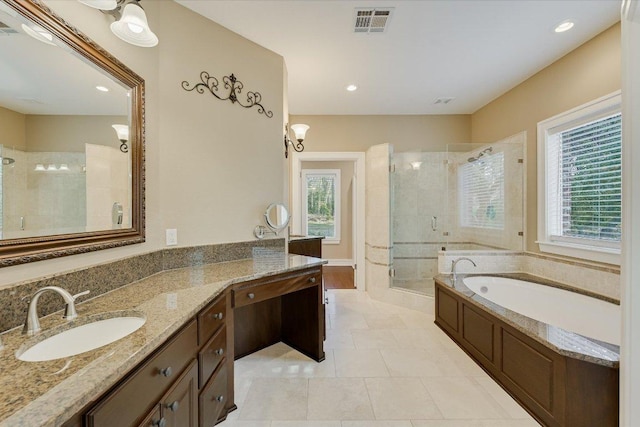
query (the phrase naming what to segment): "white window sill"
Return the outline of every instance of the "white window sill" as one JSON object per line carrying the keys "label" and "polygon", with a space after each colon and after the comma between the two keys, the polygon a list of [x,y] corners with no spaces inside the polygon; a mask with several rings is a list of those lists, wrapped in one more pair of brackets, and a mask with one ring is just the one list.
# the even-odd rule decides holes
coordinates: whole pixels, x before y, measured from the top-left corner
{"label": "white window sill", "polygon": [[574,244],[562,242],[536,241],[539,245],[540,251],[553,254],[566,256],[593,261],[616,265],[620,265],[621,261],[621,255],[619,250]]}

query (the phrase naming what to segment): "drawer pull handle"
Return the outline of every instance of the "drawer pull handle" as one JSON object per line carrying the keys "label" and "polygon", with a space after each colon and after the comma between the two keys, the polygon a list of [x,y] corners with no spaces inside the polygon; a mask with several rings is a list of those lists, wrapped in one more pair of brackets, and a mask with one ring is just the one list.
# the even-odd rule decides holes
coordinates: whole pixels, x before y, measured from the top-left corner
{"label": "drawer pull handle", "polygon": [[170,377],[172,374],[172,369],[171,367],[167,367],[165,368],[160,370],[160,374],[165,377]]}
{"label": "drawer pull handle", "polygon": [[255,294],[253,293],[249,293],[248,296],[249,299],[253,299],[255,298]]}
{"label": "drawer pull handle", "polygon": [[175,413],[179,408],[179,402],[177,401],[175,401],[170,404],[167,404],[166,407],[168,409]]}
{"label": "drawer pull handle", "polygon": [[212,315],[213,319],[220,320],[224,319],[223,318],[223,314],[224,313],[220,312]]}
{"label": "drawer pull handle", "polygon": [[224,400],[224,396],[222,395],[218,396],[214,399],[214,400],[218,402],[223,402]]}
{"label": "drawer pull handle", "polygon": [[166,425],[166,419],[163,417],[158,420],[156,421],[157,420],[152,421],[152,426],[155,427],[165,427]]}
{"label": "drawer pull handle", "polygon": [[310,283],[314,283],[316,282],[316,278],[315,277],[311,277],[309,280]]}
{"label": "drawer pull handle", "polygon": [[220,349],[215,350],[215,354],[219,356],[223,355],[224,353],[224,349],[222,348],[218,348]]}

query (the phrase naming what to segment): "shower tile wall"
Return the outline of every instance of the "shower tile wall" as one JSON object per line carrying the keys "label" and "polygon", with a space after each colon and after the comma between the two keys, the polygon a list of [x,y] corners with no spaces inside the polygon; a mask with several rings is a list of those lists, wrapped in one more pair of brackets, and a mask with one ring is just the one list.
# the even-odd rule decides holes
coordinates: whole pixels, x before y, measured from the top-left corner
{"label": "shower tile wall", "polygon": [[395,171],[392,175],[393,258],[395,274],[393,286],[430,294],[433,289],[433,278],[437,273],[437,262],[438,252],[446,243],[446,237],[442,235],[451,219],[447,215],[447,180],[446,163],[447,153],[432,153],[399,153],[394,155]]}
{"label": "shower tile wall", "polygon": [[9,238],[14,237],[14,233],[20,230],[20,217],[25,215],[27,203],[27,167],[26,165],[27,153],[5,147],[3,150],[3,155],[14,159],[14,163],[3,168],[2,199],[2,206],[3,238]]}
{"label": "shower tile wall", "polygon": [[127,228],[130,224],[131,200],[130,169],[130,154],[122,152],[118,149],[106,146],[86,143],[85,147],[86,157],[86,222],[87,230],[103,230],[118,226],[113,224],[112,211],[113,203],[118,202],[123,206],[123,216],[122,227]]}
{"label": "shower tile wall", "polygon": [[[86,192],[84,174],[82,168],[85,162],[85,153],[26,152],[4,148],[5,155],[15,159],[15,163],[3,169],[3,238],[12,238],[78,231],[83,231],[85,222],[85,204]],[[67,164],[69,171],[35,171],[36,164],[49,165]],[[77,224],[82,224],[82,228],[78,229]]]}

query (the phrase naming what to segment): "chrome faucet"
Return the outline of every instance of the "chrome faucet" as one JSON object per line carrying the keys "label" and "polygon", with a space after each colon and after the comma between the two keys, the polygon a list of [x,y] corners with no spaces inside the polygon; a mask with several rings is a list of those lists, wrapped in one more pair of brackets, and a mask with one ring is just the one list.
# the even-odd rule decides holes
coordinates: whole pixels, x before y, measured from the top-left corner
{"label": "chrome faucet", "polygon": [[62,288],[54,286],[48,286],[40,289],[30,298],[27,312],[27,316],[22,333],[28,335],[33,335],[39,332],[41,329],[38,316],[37,307],[38,300],[42,294],[48,291],[54,291],[61,295],[66,303],[64,317],[68,320],[73,320],[78,316],[75,307],[75,300],[79,297],[87,294],[91,291],[88,290],[72,296],[69,292]]}
{"label": "chrome faucet", "polygon": [[471,259],[467,257],[461,257],[452,261],[451,274],[452,272],[452,280],[454,287],[457,279],[457,274],[455,269],[457,264],[461,261],[468,261],[472,263],[474,267],[477,267],[476,263]]}

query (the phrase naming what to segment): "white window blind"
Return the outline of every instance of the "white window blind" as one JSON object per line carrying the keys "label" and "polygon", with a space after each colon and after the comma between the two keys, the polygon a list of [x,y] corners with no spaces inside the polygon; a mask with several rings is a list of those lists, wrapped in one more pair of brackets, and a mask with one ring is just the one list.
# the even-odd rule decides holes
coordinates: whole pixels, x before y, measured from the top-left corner
{"label": "white window blind", "polygon": [[617,91],[540,122],[537,127],[538,199],[538,243],[541,251],[611,264],[620,264],[621,212],[621,92]]}
{"label": "white window blind", "polygon": [[548,227],[551,240],[584,243],[598,246],[615,247],[620,240],[621,232],[621,113],[616,113],[564,131],[548,135],[548,158],[555,160],[549,166],[548,186],[550,204],[549,208],[552,220]]}
{"label": "white window blind", "polygon": [[503,229],[505,209],[504,204],[504,152],[498,152],[464,164],[459,167],[459,185],[460,221],[461,226],[466,227],[497,229]]}

